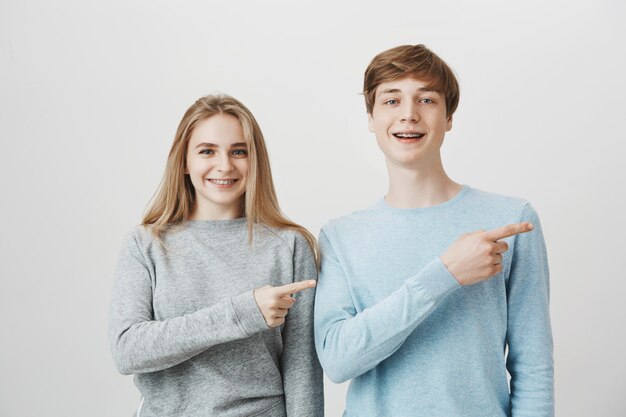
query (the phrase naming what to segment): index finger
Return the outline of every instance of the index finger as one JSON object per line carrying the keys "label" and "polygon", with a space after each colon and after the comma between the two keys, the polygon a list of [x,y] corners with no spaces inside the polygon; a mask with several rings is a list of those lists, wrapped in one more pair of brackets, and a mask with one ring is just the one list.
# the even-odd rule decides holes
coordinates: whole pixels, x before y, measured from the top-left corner
{"label": "index finger", "polygon": [[308,280],[306,281],[302,281],[296,282],[275,288],[280,296],[293,294],[303,290],[315,287],[317,281],[313,280]]}
{"label": "index finger", "polygon": [[489,240],[496,241],[504,238],[531,231],[534,227],[531,223],[527,222],[521,222],[523,223],[511,224],[494,229],[485,233]]}

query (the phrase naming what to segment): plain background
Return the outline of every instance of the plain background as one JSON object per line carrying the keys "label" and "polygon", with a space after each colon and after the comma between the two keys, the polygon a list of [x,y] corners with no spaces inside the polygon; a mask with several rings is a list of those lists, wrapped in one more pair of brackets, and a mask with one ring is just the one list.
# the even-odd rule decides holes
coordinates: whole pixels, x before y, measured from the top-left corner
{"label": "plain background", "polygon": [[[109,356],[106,322],[113,271],[122,237],[137,223],[161,179],[166,156],[182,113],[198,96],[219,91],[235,95],[253,111],[266,135],[279,199],[286,214],[315,232],[328,220],[371,204],[386,192],[384,159],[367,128],[361,88],[363,71],[375,53],[400,44],[426,43],[455,69],[462,87],[461,103],[443,147],[444,163],[453,179],[474,187],[529,199],[541,216],[550,256],[558,416],[625,416],[626,371],[624,293],[626,289],[624,266],[624,123],[626,11],[623,1],[425,2],[301,1],[227,2],[191,1],[88,1],[0,0],[0,186],[2,190],[0,249],[0,309],[2,342],[0,346],[0,417],[60,416],[130,416],[140,399],[131,378],[118,375]],[[326,382],[327,416],[341,415],[346,387]]]}

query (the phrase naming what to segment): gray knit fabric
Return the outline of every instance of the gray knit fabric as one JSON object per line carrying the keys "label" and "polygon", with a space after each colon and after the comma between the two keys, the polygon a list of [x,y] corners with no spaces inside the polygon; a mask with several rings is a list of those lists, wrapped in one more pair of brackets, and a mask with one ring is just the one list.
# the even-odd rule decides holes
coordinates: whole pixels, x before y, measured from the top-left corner
{"label": "gray knit fabric", "polygon": [[116,366],[122,374],[135,374],[134,381],[143,398],[137,412],[138,417],[167,416],[271,416],[292,417],[323,416],[322,372],[314,349],[312,321],[314,290],[310,289],[294,295],[297,300],[281,328],[269,329],[253,297],[253,289],[266,285],[278,286],[302,280],[318,278],[313,256],[306,241],[299,233],[256,226],[251,247],[248,243],[246,218],[221,221],[189,221],[171,228],[160,243],[141,225],[128,235],[121,249],[112,295],[109,324],[111,348]]}

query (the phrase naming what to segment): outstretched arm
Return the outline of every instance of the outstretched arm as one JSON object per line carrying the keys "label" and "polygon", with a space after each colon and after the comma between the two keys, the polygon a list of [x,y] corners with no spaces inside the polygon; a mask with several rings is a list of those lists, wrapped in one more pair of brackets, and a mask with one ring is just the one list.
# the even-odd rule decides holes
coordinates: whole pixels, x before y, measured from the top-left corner
{"label": "outstretched arm", "polygon": [[502,270],[502,253],[509,249],[501,239],[532,230],[532,225],[520,222],[489,231],[474,232],[462,236],[448,248],[441,258],[435,258],[414,276],[408,277],[399,288],[377,304],[358,313],[355,307],[346,275],[330,240],[324,230],[320,233],[320,243],[322,250],[322,265],[316,300],[315,313],[316,349],[325,372],[335,382],[342,382],[367,372],[396,351],[411,333],[449,294],[462,285],[471,285],[487,279]]}
{"label": "outstretched arm", "polygon": [[111,349],[115,364],[122,374],[144,373],[167,369],[195,356],[212,346],[234,340],[245,338],[268,327],[255,301],[253,290],[225,299],[218,303],[190,314],[159,321],[154,319],[152,304],[152,286],[148,263],[141,252],[132,233],[127,238],[123,245],[119,258],[112,295],[109,320],[109,326]]}
{"label": "outstretched arm", "polygon": [[345,274],[326,232],[322,230],[320,240],[322,263],[315,304],[315,331],[316,349],[324,370],[332,381],[341,382],[351,379],[368,371],[395,352],[402,344],[413,330],[438,306],[445,297],[460,286],[440,260],[436,258],[417,274],[406,279],[401,287],[377,304],[360,312],[356,310]]}

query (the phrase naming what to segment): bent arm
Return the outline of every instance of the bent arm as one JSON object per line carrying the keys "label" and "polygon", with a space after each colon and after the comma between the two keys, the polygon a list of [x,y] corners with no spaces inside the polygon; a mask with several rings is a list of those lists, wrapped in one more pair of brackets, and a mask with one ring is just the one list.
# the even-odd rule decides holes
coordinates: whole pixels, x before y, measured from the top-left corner
{"label": "bent arm", "polygon": [[553,348],[549,309],[549,272],[545,244],[538,216],[531,206],[526,205],[522,214],[522,220],[532,222],[536,229],[530,233],[517,236],[513,254],[507,289],[508,318],[507,341],[509,352],[507,358],[507,368],[511,378],[511,397],[512,417],[554,417]]}
{"label": "bent arm", "polygon": [[109,332],[112,355],[117,368],[123,374],[154,372],[172,367],[199,354],[210,347],[221,343],[244,338],[268,328],[255,302],[252,290],[224,300],[211,306],[186,315],[158,321],[154,319],[152,300],[152,284],[148,264],[132,235],[127,238],[120,254],[113,289],[109,320]]}
{"label": "bent arm", "polygon": [[320,245],[322,249],[322,264],[315,305],[315,333],[316,349],[324,370],[333,382],[342,382],[363,374],[394,353],[404,342],[410,334],[451,292],[461,286],[445,267],[439,258],[435,258],[423,269],[415,275],[406,279],[401,287],[377,304],[357,313],[346,275],[324,230],[320,233]]}
{"label": "bent arm", "polygon": [[[297,301],[287,314],[282,336],[284,345],[283,353],[281,359],[282,364],[286,410],[288,417],[324,417],[323,373],[315,351],[313,332],[313,310],[315,295],[315,289],[309,289],[293,295]],[[317,279],[317,270],[313,254],[307,241],[299,234],[296,239],[294,251],[294,282],[312,279]]]}

